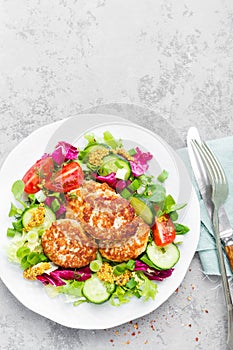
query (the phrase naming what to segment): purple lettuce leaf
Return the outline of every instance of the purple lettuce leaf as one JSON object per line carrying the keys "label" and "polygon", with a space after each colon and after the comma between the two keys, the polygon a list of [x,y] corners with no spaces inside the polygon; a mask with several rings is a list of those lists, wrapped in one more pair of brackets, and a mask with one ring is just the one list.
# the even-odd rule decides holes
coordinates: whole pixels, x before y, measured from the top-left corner
{"label": "purple lettuce leaf", "polygon": [[132,182],[129,180],[118,180],[116,184],[115,188],[118,193],[122,192],[124,188],[125,188]]}
{"label": "purple lettuce leaf", "polygon": [[64,141],[62,141],[57,144],[54,151],[51,155],[54,161],[59,165],[61,165],[64,161],[76,159],[78,154],[78,152],[77,148],[68,143]]}
{"label": "purple lettuce leaf", "polygon": [[171,275],[174,269],[160,270],[150,267],[146,264],[139,260],[136,260],[135,265],[134,271],[141,271],[151,280],[163,281],[163,280]]}
{"label": "purple lettuce leaf", "polygon": [[116,173],[114,172],[111,173],[105,176],[101,176],[95,173],[92,174],[92,177],[96,180],[103,183],[104,182],[106,182],[110,187],[115,188],[118,181],[116,178]]}
{"label": "purple lettuce leaf", "polygon": [[57,210],[55,214],[56,214],[56,215],[57,220],[60,216],[66,212],[66,207],[62,204],[60,204],[60,208]]}
{"label": "purple lettuce leaf", "polygon": [[52,196],[48,196],[48,198],[47,196],[44,202],[48,207],[51,207],[51,205],[53,201],[56,197]]}
{"label": "purple lettuce leaf", "polygon": [[76,279],[74,280],[84,281],[90,278],[91,276],[91,271],[89,267],[84,267],[86,268],[81,268],[76,270],[64,269],[59,269],[55,270],[50,273],[50,276],[57,278],[61,278],[67,280],[71,280]]}
{"label": "purple lettuce leaf", "polygon": [[149,166],[148,164],[142,165],[132,161],[130,161],[131,171],[132,169],[132,174],[136,177],[138,177],[142,175],[148,170]]}
{"label": "purple lettuce leaf", "polygon": [[73,280],[84,281],[90,278],[91,276],[91,271],[89,267],[84,267],[76,270],[66,269],[62,269],[58,268],[58,269],[51,272],[49,273],[51,274],[44,273],[41,275],[37,276],[37,280],[41,281],[44,285],[50,284],[54,286],[61,286],[66,284],[66,282],[62,280]]}
{"label": "purple lettuce leaf", "polygon": [[133,156],[134,160],[135,161],[141,164],[142,165],[148,164],[146,163],[153,158],[153,155],[151,153],[147,152],[142,152],[137,146],[136,149],[135,149],[137,153]]}
{"label": "purple lettuce leaf", "polygon": [[101,176],[95,173],[91,173],[93,174],[91,175],[95,180],[103,183],[104,182],[105,182],[111,187],[115,189],[118,193],[120,192],[132,182],[130,180],[124,181],[126,180],[120,180],[116,178],[116,173],[114,172],[111,173],[105,176]]}
{"label": "purple lettuce leaf", "polygon": [[136,153],[133,158],[135,159],[132,161],[130,161],[131,168],[132,170],[132,174],[136,177],[137,177],[145,173],[148,169],[149,168],[148,161],[152,159],[153,157],[151,153],[147,152],[142,152],[137,146],[136,149]]}
{"label": "purple lettuce leaf", "polygon": [[36,279],[40,281],[45,285],[50,284],[54,286],[61,286],[67,284],[59,278],[57,278],[46,273],[41,274],[43,275],[39,275],[35,278],[38,278]]}
{"label": "purple lettuce leaf", "polygon": [[66,208],[59,199],[55,196],[48,196],[47,198],[46,196],[45,202],[44,202],[47,206],[51,208],[52,207],[52,203],[54,200],[58,200],[60,205],[59,209],[55,212],[55,214],[57,219],[63,214],[66,212]]}

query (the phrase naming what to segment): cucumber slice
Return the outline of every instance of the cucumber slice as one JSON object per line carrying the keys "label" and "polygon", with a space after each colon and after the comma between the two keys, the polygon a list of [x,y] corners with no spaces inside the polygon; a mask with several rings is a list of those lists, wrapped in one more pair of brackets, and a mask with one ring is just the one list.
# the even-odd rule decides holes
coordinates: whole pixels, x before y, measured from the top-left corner
{"label": "cucumber slice", "polygon": [[155,210],[152,204],[151,204],[147,201],[144,199],[140,197],[140,198],[136,196],[133,196],[129,199],[130,203],[135,210],[136,214],[142,218],[149,226],[153,225],[155,216]]}
{"label": "cucumber slice", "polygon": [[86,147],[83,151],[79,152],[79,159],[81,159],[83,163],[87,163],[89,158],[90,153],[94,152],[95,151],[105,149],[109,149],[108,145],[104,144],[99,144],[95,143]]}
{"label": "cucumber slice", "polygon": [[99,271],[100,267],[101,269],[102,263],[100,260],[94,260],[90,262],[89,266],[92,272],[96,272]]}
{"label": "cucumber slice", "polygon": [[96,274],[94,274],[91,278],[85,281],[83,289],[83,295],[91,302],[96,304],[100,304],[108,300],[110,296],[114,291],[115,290],[115,286],[114,284],[106,283],[100,280]]}
{"label": "cucumber slice", "polygon": [[95,145],[91,145],[86,148],[85,149],[84,151],[86,155],[86,159],[84,160],[88,161],[90,154],[98,150],[99,151],[108,149],[107,150],[110,148],[106,145],[102,144],[93,144]]}
{"label": "cucumber slice", "polygon": [[113,154],[105,156],[102,160],[102,164],[99,168],[98,170],[98,174],[102,176],[105,176],[113,172],[118,173],[116,172],[120,169],[124,169],[125,170],[124,175],[124,180],[126,180],[130,177],[131,173],[131,169],[130,164],[126,159],[118,155]]}
{"label": "cucumber slice", "polygon": [[[40,225],[33,227],[34,231],[36,229],[40,230],[41,229],[45,230],[50,227],[52,223],[56,220],[56,218],[55,214],[49,207],[45,206],[45,215],[44,222]],[[38,209],[38,205],[36,205],[26,210],[22,216],[22,223],[25,228],[26,228],[31,220],[33,220],[33,217]]]}
{"label": "cucumber slice", "polygon": [[109,147],[107,145],[103,144],[92,144],[94,145],[89,145],[91,146],[86,147],[84,151],[85,151],[87,155],[91,153],[92,152],[97,151],[95,150],[109,149]]}
{"label": "cucumber slice", "polygon": [[155,265],[160,269],[169,269],[173,267],[178,261],[180,257],[180,252],[178,248],[175,244],[172,243],[167,245],[163,247],[158,246],[153,242],[148,245],[147,250],[148,251],[146,251],[149,258],[153,263]]}

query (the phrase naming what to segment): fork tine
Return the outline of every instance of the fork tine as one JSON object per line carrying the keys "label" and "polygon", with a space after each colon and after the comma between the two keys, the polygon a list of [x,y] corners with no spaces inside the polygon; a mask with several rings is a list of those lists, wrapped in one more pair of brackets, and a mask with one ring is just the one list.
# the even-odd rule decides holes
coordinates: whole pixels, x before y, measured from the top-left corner
{"label": "fork tine", "polygon": [[198,140],[193,140],[193,142],[198,151],[201,156],[203,161],[207,168],[208,172],[212,185],[214,185],[214,181],[213,181],[215,177],[215,173],[213,167],[211,165],[211,158],[210,160],[208,153],[200,146],[203,145],[196,141]]}
{"label": "fork tine", "polygon": [[222,181],[222,182],[226,183],[227,181],[225,173],[217,158],[204,141],[202,144],[204,148],[208,154],[211,158],[212,162],[215,166],[216,171],[219,177]]}
{"label": "fork tine", "polygon": [[203,142],[198,142],[195,138],[192,142],[193,146],[200,155],[206,167],[211,185],[212,185],[212,201],[214,201],[214,206],[219,208],[227,198],[229,190],[228,183],[225,173],[219,162],[213,153],[207,145]]}
{"label": "fork tine", "polygon": [[227,181],[225,173],[219,162],[216,157],[205,142],[203,142],[200,144],[195,140],[193,140],[200,153],[202,157],[204,162],[205,162],[210,176],[212,181],[211,182],[223,183],[227,185]]}
{"label": "fork tine", "polygon": [[217,183],[221,182],[221,177],[222,179],[221,173],[219,168],[218,163],[213,155],[213,154],[207,146],[207,145],[203,143],[201,144],[203,151],[203,152],[207,159],[207,161],[209,164],[209,168],[211,169],[212,179],[212,180],[217,182]]}

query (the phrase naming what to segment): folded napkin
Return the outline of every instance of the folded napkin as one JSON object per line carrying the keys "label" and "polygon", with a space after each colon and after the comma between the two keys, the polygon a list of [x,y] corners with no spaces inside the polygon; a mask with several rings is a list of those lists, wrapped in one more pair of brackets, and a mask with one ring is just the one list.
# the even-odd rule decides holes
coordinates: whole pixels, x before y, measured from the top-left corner
{"label": "folded napkin", "polygon": [[[201,198],[196,184],[194,176],[189,159],[187,148],[184,148],[177,151],[177,152],[184,162],[188,170],[195,189],[200,202],[201,222],[200,237],[197,249],[201,262],[204,273],[208,275],[220,275],[220,272],[218,263],[216,247],[214,237],[214,235],[209,217],[207,211]],[[225,171],[228,180],[229,186],[229,195],[225,204],[224,205],[225,208],[232,226],[233,228],[233,136],[223,138],[207,142],[211,149],[215,154],[222,165]],[[226,257],[225,258],[227,274],[229,276],[233,276]]]}

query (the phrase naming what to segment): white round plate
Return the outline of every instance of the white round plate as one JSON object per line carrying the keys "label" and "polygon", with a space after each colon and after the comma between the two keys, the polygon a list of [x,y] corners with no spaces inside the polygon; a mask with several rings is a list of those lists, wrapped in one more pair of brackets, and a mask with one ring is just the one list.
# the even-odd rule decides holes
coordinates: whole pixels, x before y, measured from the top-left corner
{"label": "white round plate", "polygon": [[[25,139],[9,154],[0,171],[0,180],[2,185],[0,189],[0,232],[1,236],[0,245],[0,277],[12,294],[24,305],[31,310],[64,326],[83,329],[104,329],[116,326],[147,314],[156,309],[170,297],[179,286],[186,274],[196,249],[199,239],[200,221],[199,204],[184,165],[169,145],[158,136],[146,129],[115,116],[97,115],[82,115],[62,121],[47,125],[35,131]],[[51,142],[54,141],[53,148],[58,140],[70,141],[79,146],[84,145],[85,141],[83,137],[84,133],[92,132],[101,137],[104,130],[108,130],[116,137],[126,141],[126,145],[137,145],[153,154],[154,158],[150,167],[150,172],[156,177],[163,168],[169,172],[169,177],[166,183],[166,190],[180,203],[187,203],[186,208],[182,210],[179,221],[190,227],[190,232],[185,235],[184,242],[180,248],[181,255],[172,276],[161,282],[157,282],[158,288],[158,293],[154,301],[143,302],[142,300],[134,298],[128,303],[115,308],[108,303],[97,305],[84,303],[75,308],[71,303],[66,303],[63,294],[55,298],[50,298],[39,281],[32,282],[24,279],[21,270],[18,265],[9,263],[6,256],[6,246],[10,243],[6,235],[7,228],[11,226],[11,221],[8,215],[10,203],[13,199],[11,192],[11,187],[14,181],[21,178],[25,171],[51,147]]]}

